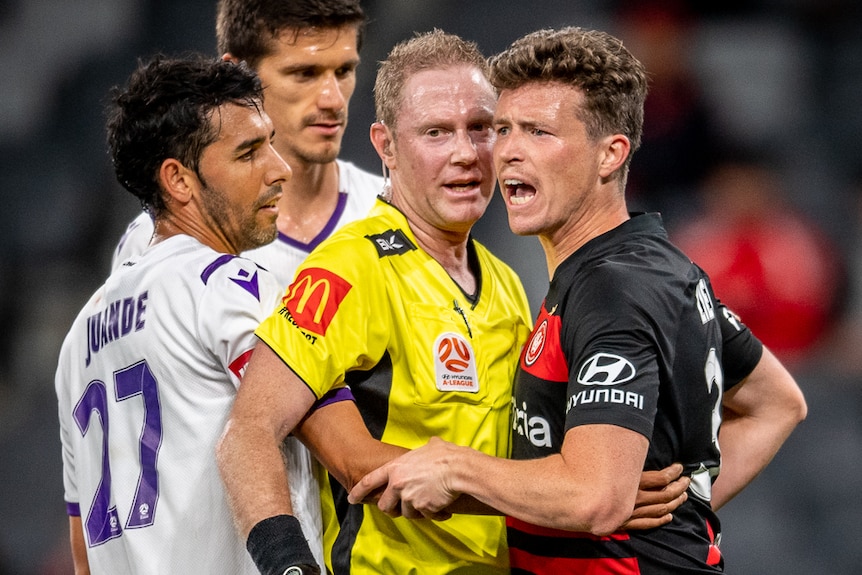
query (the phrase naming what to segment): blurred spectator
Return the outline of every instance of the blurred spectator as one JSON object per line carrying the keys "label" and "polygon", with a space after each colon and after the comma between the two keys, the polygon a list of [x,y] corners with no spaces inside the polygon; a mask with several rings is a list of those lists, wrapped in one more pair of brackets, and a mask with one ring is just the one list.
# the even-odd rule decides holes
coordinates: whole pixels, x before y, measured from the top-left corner
{"label": "blurred spectator", "polygon": [[673,0],[650,0],[642,2],[622,2],[616,11],[616,24],[619,35],[631,52],[643,62],[649,74],[650,86],[645,105],[644,131],[641,148],[631,166],[626,192],[639,209],[662,212],[667,226],[694,209],[693,196],[696,185],[705,175],[711,164],[714,144],[717,140],[713,114],[701,91],[701,87],[692,67],[691,48],[695,38],[697,15],[689,11],[687,2]]}
{"label": "blurred spectator", "polygon": [[862,301],[862,165],[854,173],[849,186],[848,207],[854,227],[843,239],[842,246],[846,255],[847,291],[846,305],[842,308],[843,312],[836,327],[824,346],[822,352],[818,358],[827,364],[829,369],[840,375],[862,376]]}
{"label": "blurred spectator", "polygon": [[843,266],[839,252],[817,225],[790,205],[784,193],[778,172],[768,161],[748,151],[737,150],[723,157],[707,176],[700,189],[699,198],[702,202],[702,212],[671,232],[672,240],[710,275],[717,296],[730,306],[766,345],[784,362],[797,365],[810,358],[836,320],[836,312],[842,300]]}

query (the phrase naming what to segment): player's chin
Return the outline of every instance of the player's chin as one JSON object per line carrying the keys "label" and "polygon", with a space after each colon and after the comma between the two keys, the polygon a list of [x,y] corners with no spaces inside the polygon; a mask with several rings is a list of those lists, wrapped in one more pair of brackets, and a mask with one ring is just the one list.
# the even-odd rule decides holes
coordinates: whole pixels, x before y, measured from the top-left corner
{"label": "player's chin", "polygon": [[526,236],[539,235],[543,230],[543,226],[538,224],[522,214],[514,213],[511,209],[508,212],[508,219],[510,230],[515,234],[521,236]]}
{"label": "player's chin", "polygon": [[262,243],[266,244],[270,243],[276,239],[278,232],[275,220],[274,218],[270,225],[264,227],[261,231],[261,235]]}
{"label": "player's chin", "polygon": [[246,249],[251,249],[272,243],[276,239],[278,232],[274,217],[254,227],[254,231],[248,234],[249,242],[252,246]]}

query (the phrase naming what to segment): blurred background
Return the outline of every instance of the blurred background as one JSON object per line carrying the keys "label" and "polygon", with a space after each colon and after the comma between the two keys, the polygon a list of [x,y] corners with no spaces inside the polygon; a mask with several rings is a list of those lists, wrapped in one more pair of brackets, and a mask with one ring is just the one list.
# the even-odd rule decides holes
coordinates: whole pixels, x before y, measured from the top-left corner
{"label": "blurred background", "polygon": [[[604,29],[620,37],[652,74],[643,145],[634,157],[628,191],[632,209],[661,210],[672,237],[712,275],[717,292],[792,369],[808,398],[810,413],[766,471],[721,512],[727,571],[739,574],[857,574],[862,564],[862,495],[862,87],[862,5],[855,0],[747,0],[680,2],[586,0],[370,0],[363,2],[370,19],[342,157],[376,172],[380,164],[366,137],[373,118],[371,91],[376,65],[396,42],[435,26],[476,41],[488,56],[523,34],[539,28],[575,25]],[[213,0],[0,0],[0,346],[0,574],[55,575],[71,573],[53,378],[59,347],[77,311],[107,274],[112,247],[140,207],[114,180],[104,146],[103,109],[110,86],[124,83],[140,56],[196,50],[215,55]],[[535,313],[549,281],[538,241],[510,234],[501,200],[496,198],[475,234],[520,273]]]}

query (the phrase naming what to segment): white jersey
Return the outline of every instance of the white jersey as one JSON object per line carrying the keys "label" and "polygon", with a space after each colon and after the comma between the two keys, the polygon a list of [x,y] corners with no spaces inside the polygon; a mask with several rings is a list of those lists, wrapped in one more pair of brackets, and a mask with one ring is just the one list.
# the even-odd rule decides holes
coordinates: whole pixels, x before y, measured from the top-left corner
{"label": "white jersey", "polygon": [[[365,217],[383,189],[383,178],[369,173],[346,161],[337,160],[339,171],[339,199],[336,209],[320,234],[307,244],[296,241],[280,233],[274,242],[243,254],[273,273],[282,289],[291,284],[296,269],[314,248],[337,229],[350,222]],[[324,564],[318,556],[318,546],[322,545],[322,535],[319,488],[316,463],[308,450],[296,438],[290,437],[284,442],[284,453],[287,466],[293,510],[297,517],[315,517],[313,525],[303,524],[303,532],[308,538],[319,564]],[[145,211],[132,221],[118,244],[113,257],[112,266],[114,270],[127,260],[144,252],[153,234],[154,226],[151,217]]]}
{"label": "white jersey", "polygon": [[[89,563],[93,573],[128,574],[196,573],[257,575],[258,571],[236,531],[215,459],[215,450],[255,341],[254,330],[277,306],[283,290],[274,276],[248,259],[219,253],[188,236],[179,234],[151,247],[143,254],[126,261],[91,298],[76,319],[62,346],[56,377],[63,460],[65,497],[70,514],[81,516]],[[306,534],[320,531],[319,512],[315,517],[297,513]],[[310,544],[319,564],[323,564],[319,541],[311,537]]]}
{"label": "white jersey", "polygon": [[[346,161],[337,160],[339,171],[339,197],[336,209],[320,234],[308,243],[299,242],[279,232],[277,239],[271,243],[243,254],[273,273],[285,288],[292,283],[295,270],[316,246],[345,224],[366,216],[383,188],[383,178],[369,173]],[[146,212],[142,213],[130,223],[115,250],[112,261],[112,270],[116,269],[123,261],[144,251],[153,235],[154,227],[152,220]]]}

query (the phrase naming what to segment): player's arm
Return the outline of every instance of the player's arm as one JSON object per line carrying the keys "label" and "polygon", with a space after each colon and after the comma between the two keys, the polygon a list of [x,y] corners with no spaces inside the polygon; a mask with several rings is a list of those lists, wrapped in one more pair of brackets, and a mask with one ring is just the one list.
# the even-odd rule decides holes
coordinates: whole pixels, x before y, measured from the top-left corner
{"label": "player's arm", "polygon": [[[267,344],[259,341],[249,362],[223,434],[217,447],[217,461],[237,527],[258,567],[263,572],[267,572],[265,565],[283,570],[292,564],[315,563],[292,509],[287,477],[280,448],[281,443],[300,421],[316,399],[313,393]],[[299,558],[292,555],[293,549],[298,550]]]}
{"label": "player's arm", "polygon": [[629,518],[635,503],[642,467],[648,450],[648,439],[642,435],[624,428],[604,424],[576,426],[567,432],[560,454],[533,460],[512,460],[497,458],[435,438],[426,445],[407,454],[368,475],[351,493],[351,501],[359,500],[382,485],[388,484],[377,504],[385,513],[413,518],[426,517],[435,518],[463,493],[500,512],[534,524],[561,529],[589,532],[600,535],[614,532]]}
{"label": "player's arm", "polygon": [[346,400],[327,404],[312,411],[293,432],[334,477],[348,490],[368,473],[407,451],[405,448],[383,443],[373,438],[366,427],[354,401]]}
{"label": "player's arm", "polygon": [[772,353],[764,347],[762,357],[750,375],[725,393],[722,401],[723,419],[719,434],[722,462],[721,473],[714,483],[712,493],[712,508],[717,510],[731,499],[758,475],[772,459],[794,428],[806,417],[807,407],[803,394],[792,376]]}
{"label": "player's arm", "polygon": [[86,550],[86,543],[84,538],[81,517],[70,515],[69,518],[70,538],[71,550],[75,575],[90,575],[90,570]]}
{"label": "player's arm", "polygon": [[[348,400],[328,404],[311,412],[294,433],[338,481],[349,491],[367,474],[407,451],[403,448],[379,442],[371,437],[354,402]],[[686,491],[691,479],[681,476],[684,467],[680,464],[674,464],[661,470],[642,472],[636,498],[635,508],[623,527],[630,530],[656,528],[672,520],[672,514],[687,498]],[[444,510],[435,515],[435,519],[442,520],[454,513],[489,515],[500,515],[499,511],[469,496],[462,495]],[[376,503],[382,488],[364,497],[363,503]]]}
{"label": "player's arm", "polygon": [[[620,528],[624,530],[644,530],[657,528],[673,520],[673,512],[687,500],[687,490],[690,484],[690,477],[681,475],[684,469],[681,463],[675,463],[660,470],[642,472],[636,497],[635,506],[630,516]],[[433,515],[425,516],[437,520],[444,520],[453,514],[500,515],[500,511],[477,500],[472,496],[461,494],[450,505]],[[361,502],[366,503],[376,503],[383,490],[382,486],[376,490],[365,495]]]}

